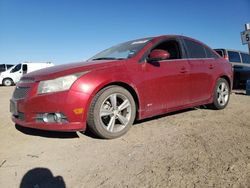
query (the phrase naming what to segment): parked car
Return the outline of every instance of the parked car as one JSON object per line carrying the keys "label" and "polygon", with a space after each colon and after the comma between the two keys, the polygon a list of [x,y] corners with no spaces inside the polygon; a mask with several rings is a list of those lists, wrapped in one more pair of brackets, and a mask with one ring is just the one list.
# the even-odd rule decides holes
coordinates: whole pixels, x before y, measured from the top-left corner
{"label": "parked car", "polygon": [[14,65],[10,64],[0,64],[0,73],[5,71]]}
{"label": "parked car", "polygon": [[48,62],[46,63],[24,63],[18,64],[1,73],[0,78],[0,84],[4,85],[5,86],[10,86],[17,83],[20,79],[22,75],[29,73],[33,71],[34,71],[45,68],[52,66],[54,66],[55,65],[49,62]]}
{"label": "parked car", "polygon": [[249,78],[250,80],[250,56],[248,53],[239,51],[238,50],[222,49],[215,49],[215,50],[218,54],[226,59],[233,65],[234,73],[234,81],[233,87],[234,89],[238,89],[244,87],[245,89],[246,82]]}
{"label": "parked car", "polygon": [[56,66],[24,75],[18,83],[11,100],[10,104],[10,108],[13,115],[12,120],[18,125],[38,129],[62,131],[70,131],[85,130],[87,127],[97,135],[103,138],[116,138],[126,133],[133,123],[135,119],[138,120],[186,108],[207,104],[216,109],[222,109],[226,107],[229,101],[232,79],[232,66],[223,58],[207,46],[196,40],[184,36],[166,35],[167,36],[152,37],[135,40],[123,43],[110,48],[99,53],[85,62],[82,62]]}

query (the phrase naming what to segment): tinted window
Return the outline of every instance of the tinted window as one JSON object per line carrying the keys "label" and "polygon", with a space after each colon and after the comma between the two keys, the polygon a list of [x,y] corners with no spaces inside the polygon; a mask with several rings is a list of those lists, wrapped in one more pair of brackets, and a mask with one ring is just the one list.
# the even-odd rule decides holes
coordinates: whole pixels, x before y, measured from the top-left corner
{"label": "tinted window", "polygon": [[188,52],[189,56],[189,58],[206,58],[206,55],[205,50],[203,46],[195,42],[190,40],[184,39]]}
{"label": "tinted window", "polygon": [[170,41],[166,41],[161,43],[155,47],[154,46],[153,50],[155,49],[159,49],[164,50],[168,52],[169,52],[170,56],[168,59],[181,59],[181,54],[179,44],[177,41],[173,40],[168,40]]}
{"label": "tinted window", "polygon": [[6,71],[5,70],[5,64],[0,64],[0,72]]}
{"label": "tinted window", "polygon": [[230,51],[228,51],[229,61],[232,62],[236,62],[241,63],[240,56],[238,52]]}
{"label": "tinted window", "polygon": [[223,52],[222,50],[214,50],[222,57],[224,57]]}
{"label": "tinted window", "polygon": [[243,53],[241,53],[242,61],[244,63],[246,63],[250,64],[250,55]]}
{"label": "tinted window", "polygon": [[209,58],[218,58],[218,56],[210,49],[206,47],[204,47],[206,53],[206,57]]}
{"label": "tinted window", "polygon": [[21,64],[18,64],[18,65],[14,67],[15,68],[11,70],[12,73],[15,72],[19,71],[21,68]]}
{"label": "tinted window", "polygon": [[28,69],[28,68],[27,64],[23,64],[22,71],[23,69],[23,74],[26,74]]}
{"label": "tinted window", "polygon": [[8,69],[14,65],[7,65],[7,69]]}

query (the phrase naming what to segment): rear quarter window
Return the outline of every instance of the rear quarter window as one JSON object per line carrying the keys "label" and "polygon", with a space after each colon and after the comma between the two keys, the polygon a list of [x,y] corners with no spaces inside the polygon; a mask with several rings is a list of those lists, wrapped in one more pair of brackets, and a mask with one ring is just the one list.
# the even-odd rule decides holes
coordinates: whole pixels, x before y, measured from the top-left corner
{"label": "rear quarter window", "polygon": [[245,53],[241,53],[242,62],[245,63],[250,64],[250,55]]}
{"label": "rear quarter window", "polygon": [[224,57],[224,54],[222,50],[215,50],[217,53],[218,54],[222,57]]}
{"label": "rear quarter window", "polygon": [[206,47],[204,47],[206,53],[206,57],[209,58],[218,58],[218,55],[216,54],[210,49]]}
{"label": "rear quarter window", "polygon": [[239,52],[229,51],[228,50],[228,54],[229,62],[234,62],[241,63],[241,61]]}
{"label": "rear quarter window", "polygon": [[189,58],[206,58],[206,54],[205,49],[201,44],[199,44],[196,42],[186,39],[184,39],[185,44],[187,49]]}

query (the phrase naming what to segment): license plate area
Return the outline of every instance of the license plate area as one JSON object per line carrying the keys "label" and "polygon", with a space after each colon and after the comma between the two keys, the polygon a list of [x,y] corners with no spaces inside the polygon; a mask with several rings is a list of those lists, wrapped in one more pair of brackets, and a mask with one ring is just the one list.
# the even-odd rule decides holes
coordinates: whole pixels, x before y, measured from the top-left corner
{"label": "license plate area", "polygon": [[12,114],[17,116],[18,115],[17,102],[12,100],[10,100],[10,111]]}

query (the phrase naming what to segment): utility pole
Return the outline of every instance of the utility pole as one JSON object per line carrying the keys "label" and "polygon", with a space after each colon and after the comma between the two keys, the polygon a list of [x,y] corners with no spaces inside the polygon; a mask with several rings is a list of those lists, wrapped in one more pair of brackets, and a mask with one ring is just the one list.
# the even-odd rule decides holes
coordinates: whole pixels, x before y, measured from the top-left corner
{"label": "utility pole", "polygon": [[[245,31],[250,31],[250,23],[246,23],[245,26]],[[250,55],[250,42],[248,42],[248,47],[249,53]]]}

